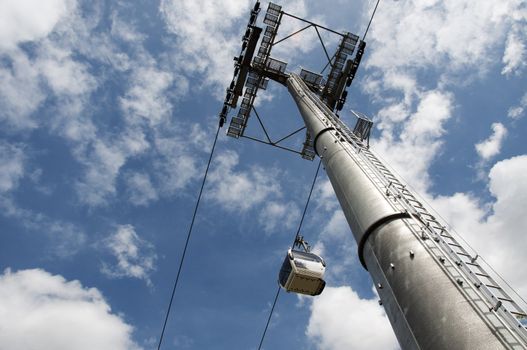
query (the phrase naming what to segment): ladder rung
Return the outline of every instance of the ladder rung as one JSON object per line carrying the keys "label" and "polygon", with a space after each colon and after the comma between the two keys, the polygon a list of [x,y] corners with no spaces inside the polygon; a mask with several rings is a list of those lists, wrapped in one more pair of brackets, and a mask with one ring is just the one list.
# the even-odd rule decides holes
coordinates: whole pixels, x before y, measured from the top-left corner
{"label": "ladder rung", "polygon": [[508,298],[498,297],[497,297],[499,300],[508,302],[513,303],[514,303],[514,300]]}
{"label": "ladder rung", "polygon": [[[466,262],[467,265],[475,266],[479,266],[479,264],[470,262]],[[466,254],[463,255],[470,257],[470,255]]]}
{"label": "ladder rung", "polygon": [[488,286],[486,287],[497,289],[501,289],[501,287],[489,284],[485,284],[485,286]]}
{"label": "ladder rung", "polygon": [[521,312],[509,311],[510,313],[514,315],[523,317],[527,317],[527,314]]}
{"label": "ladder rung", "polygon": [[[471,257],[471,255],[463,252],[454,252],[458,255],[464,256],[467,257]],[[466,263],[472,265],[477,266],[477,264],[469,263],[468,262]]]}
{"label": "ladder rung", "polygon": [[449,245],[458,247],[462,247],[462,246],[456,243],[448,242],[446,243]]}
{"label": "ladder rung", "polygon": [[405,196],[405,199],[409,202],[413,203],[413,205],[423,206],[421,205],[423,204],[414,198],[407,196]]}
{"label": "ladder rung", "polygon": [[[436,222],[435,217],[431,214],[425,209],[424,208],[421,212],[422,215],[427,217],[429,219],[426,219],[432,223],[434,223]],[[438,222],[437,225],[440,225]]]}
{"label": "ladder rung", "polygon": [[475,276],[476,275],[483,277],[490,278],[490,276],[486,274],[475,272]]}

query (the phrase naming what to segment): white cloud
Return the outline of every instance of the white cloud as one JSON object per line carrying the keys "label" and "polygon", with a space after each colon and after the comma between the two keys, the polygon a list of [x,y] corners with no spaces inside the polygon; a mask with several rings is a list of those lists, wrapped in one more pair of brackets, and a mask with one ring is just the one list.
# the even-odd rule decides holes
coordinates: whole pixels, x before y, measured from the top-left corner
{"label": "white cloud", "polygon": [[450,196],[437,197],[430,201],[431,205],[441,214],[443,218],[455,228],[493,268],[500,272],[523,296],[527,295],[527,270],[517,267],[525,265],[525,251],[527,251],[527,242],[524,238],[525,233],[523,229],[527,223],[527,219],[524,214],[524,204],[527,200],[527,179],[524,175],[527,171],[527,155],[521,155],[497,162],[491,169],[489,173],[489,189],[495,200],[485,203],[471,195],[460,193]]}
{"label": "white cloud", "polygon": [[526,108],[527,110],[527,94],[526,92],[520,100],[519,104],[516,106],[511,107],[508,111],[508,117],[509,117],[515,120],[520,119],[525,113]]}
{"label": "white cloud", "polygon": [[351,232],[348,224],[346,220],[343,211],[340,209],[336,209],[333,213],[326,225],[325,223],[322,233],[322,238],[327,239],[335,239],[339,240],[344,238],[344,236],[348,234],[351,235]]}
{"label": "white cloud", "polygon": [[30,116],[45,98],[45,95],[41,88],[39,80],[39,72],[37,68],[33,66],[29,58],[24,53],[19,50],[14,50],[10,56],[11,67],[0,66],[0,80],[3,82],[0,85],[0,102],[3,107],[0,113],[0,120],[5,121],[5,123],[15,129],[36,128],[37,122]]}
{"label": "white cloud", "polygon": [[493,123],[491,127],[493,132],[488,138],[482,141],[475,145],[476,150],[478,154],[484,161],[488,160],[493,157],[500,153],[502,143],[505,138],[507,134],[507,130],[503,124],[499,123]]}
{"label": "white cloud", "polygon": [[511,107],[508,111],[508,117],[512,118],[513,119],[518,119],[522,116],[524,109],[523,107],[519,106],[513,106],[515,107]]}
{"label": "white cloud", "polygon": [[[145,48],[141,40],[131,43],[130,40],[141,39],[141,34],[131,25],[125,25],[114,12],[112,19],[112,36],[104,33],[92,35],[103,15],[101,4],[94,4],[89,17],[84,14],[74,1],[64,2],[66,13],[54,24],[37,36],[27,39],[35,40],[31,54],[26,50],[15,48],[3,52],[0,67],[0,102],[3,106],[0,116],[0,121],[15,130],[28,129],[40,127],[48,128],[51,133],[64,138],[69,145],[75,159],[82,164],[85,171],[74,185],[81,202],[93,206],[106,205],[116,194],[116,183],[122,168],[130,158],[141,154],[150,147],[145,135],[150,133],[150,128],[161,126],[166,130],[167,123],[171,123],[169,116],[172,110],[171,98],[186,91],[187,80],[171,73],[169,69],[160,68],[164,59],[154,60]],[[127,74],[125,78],[129,78],[130,87],[116,103],[121,105],[125,116],[118,115],[112,120],[125,121],[109,131],[106,124],[97,119],[98,107],[89,104],[91,95],[109,79],[116,79],[117,74]],[[45,102],[49,102],[52,117],[36,118],[38,110]],[[22,1],[16,4],[9,1],[9,6],[20,8],[29,5],[27,17],[39,17],[31,11],[31,2]],[[86,62],[98,62],[96,71]],[[122,41],[126,41],[127,53],[122,52]],[[48,5],[52,8],[60,2],[51,0]],[[36,8],[46,7],[38,3]],[[49,20],[54,18],[50,13]]]}
{"label": "white cloud", "polygon": [[[405,180],[420,192],[424,192],[430,185],[430,181],[427,170],[442,145],[441,137],[446,133],[442,125],[452,116],[453,98],[450,93],[438,90],[432,90],[421,94],[419,103],[415,111],[406,118],[406,123],[402,125],[402,130],[399,134],[394,126],[399,123],[399,119],[394,123],[393,118],[384,118],[380,120],[381,138],[372,140],[373,149],[385,159],[389,159],[389,162]],[[380,114],[386,113],[381,110]]]}
{"label": "white cloud", "polygon": [[312,200],[316,202],[317,209],[322,209],[325,211],[329,211],[333,210],[338,207],[338,202],[335,195],[332,185],[328,179],[319,179],[315,187],[314,191],[314,195],[312,196]]}
{"label": "white cloud", "polygon": [[371,140],[372,149],[382,158],[389,160],[388,164],[394,167],[399,174],[415,188],[422,192],[430,186],[430,179],[426,171],[442,147],[442,138],[445,134],[444,124],[452,117],[455,104],[453,94],[441,87],[432,90],[421,87],[411,71],[404,69],[385,69],[380,76],[378,71],[368,79],[364,88],[366,92],[383,105],[374,118],[375,125],[381,132],[380,137]]}
{"label": "white cloud", "polygon": [[288,234],[283,230],[290,230],[297,226],[300,216],[300,211],[294,202],[283,203],[275,201],[268,201],[261,212],[258,219],[265,232],[270,233],[276,232],[278,230],[280,234]]}
{"label": "white cloud", "polygon": [[325,279],[328,285],[344,285],[350,283],[350,278],[353,278],[358,269],[362,270],[362,266],[360,266],[357,256],[353,253],[357,251],[357,245],[343,212],[340,207],[335,210],[327,217],[323,219],[318,240],[313,247],[312,251],[324,258],[327,263],[325,275]]}
{"label": "white cloud", "polygon": [[266,169],[257,166],[253,167],[248,171],[241,171],[237,172],[235,169],[239,162],[239,157],[234,151],[226,151],[215,158],[215,169],[209,175],[210,182],[212,187],[208,192],[208,196],[219,203],[228,210],[234,211],[237,210],[245,211],[267,200],[272,196],[280,196],[280,187],[277,180],[278,170]]}
{"label": "white cloud", "polygon": [[[474,68],[476,72],[487,68],[489,64],[493,64],[493,57],[488,53],[495,51],[496,47],[502,43],[513,22],[522,20],[518,16],[509,15],[513,13],[522,13],[521,1],[513,0],[496,2],[491,0],[474,2],[467,0],[453,0],[443,1],[431,0],[429,1],[392,1],[384,3],[376,14],[375,23],[370,30],[370,40],[374,40],[375,50],[370,51],[371,56],[367,63],[368,66],[373,66],[388,70],[393,67],[420,68],[434,65],[446,69],[447,72],[468,67]],[[441,64],[448,61],[448,65]]]}
{"label": "white cloud", "polygon": [[208,78],[203,80],[201,85],[219,87],[218,92],[224,88],[232,77],[233,67],[233,57],[238,54],[241,47],[241,30],[232,34],[234,21],[247,17],[248,22],[249,9],[252,2],[247,0],[231,0],[218,2],[187,0],[162,0],[160,6],[160,10],[164,17],[168,29],[176,35],[176,50],[174,59],[177,64],[177,69],[188,76],[199,72]]}
{"label": "white cloud", "polygon": [[148,174],[134,172],[136,173],[129,173],[126,177],[126,182],[128,187],[128,191],[130,200],[133,204],[138,206],[147,205],[152,201],[158,200],[158,194],[152,183]]}
{"label": "white cloud", "polygon": [[117,227],[116,232],[102,242],[112,253],[117,261],[116,265],[103,264],[102,272],[110,277],[117,278],[128,277],[142,279],[149,285],[151,285],[149,275],[155,268],[156,255],[153,251],[153,246],[149,243],[139,237],[132,225],[121,225]]}
{"label": "white cloud", "polygon": [[[30,129],[50,124],[52,126],[57,119],[63,119],[64,116],[71,119],[82,112],[88,96],[97,88],[97,80],[90,74],[86,65],[73,59],[71,48],[65,48],[47,40],[36,45],[35,53],[31,55],[19,49],[12,50],[6,56],[7,65],[0,65],[0,77],[4,83],[0,86],[0,101],[5,108],[0,114],[0,120],[3,120],[14,129]],[[55,96],[60,102],[60,107],[55,111],[56,117],[49,119],[36,119],[35,113],[45,100]]]}
{"label": "white cloud", "polygon": [[[80,47],[89,45],[87,25],[88,20],[79,15],[75,1],[52,0],[45,2],[23,0],[21,1],[5,1],[0,5],[8,8],[5,12],[0,10],[1,15],[12,16],[6,21],[0,20],[0,24],[11,28],[1,34],[12,31],[21,34],[10,36],[10,48],[1,52],[3,60],[0,70],[0,76],[3,82],[0,88],[0,100],[5,107],[0,115],[10,126],[16,129],[34,128],[45,125],[65,115],[71,118],[73,114],[79,113],[85,106],[88,97],[98,85],[98,80],[91,74],[87,65],[77,58]],[[37,118],[33,115],[46,99],[58,98],[56,102],[60,106],[53,114],[54,118],[45,119]],[[20,41],[33,41],[32,50],[21,49],[16,44]],[[87,50],[96,56],[106,45],[100,45]],[[2,47],[2,41],[0,37],[0,50]]]}
{"label": "white cloud", "polygon": [[117,140],[113,139],[106,141],[101,138],[94,140],[86,145],[81,144],[74,152],[75,156],[86,166],[86,171],[82,179],[77,182],[76,188],[79,199],[82,203],[92,206],[106,205],[111,198],[116,194],[116,179],[119,174],[121,168],[126,162],[128,158],[143,153],[149,146],[142,131],[138,129],[133,130],[131,129],[126,132],[122,133]]}
{"label": "white cloud", "polygon": [[527,33],[527,28],[524,33],[518,33],[512,32],[508,34],[505,50],[502,61],[503,59],[504,66],[502,70],[502,74],[509,75],[516,72],[517,74],[525,66],[525,62],[527,54],[527,50],[524,37]]}
{"label": "white cloud", "polygon": [[112,314],[110,307],[97,289],[83,287],[79,281],[66,281],[61,275],[53,275],[40,269],[24,270],[12,272],[8,268],[0,277],[0,344],[1,349],[57,349],[74,349],[78,350],[87,349],[114,350],[139,349],[132,339],[133,328],[129,325],[119,316]]}
{"label": "white cloud", "polygon": [[349,287],[326,287],[322,294],[313,299],[311,306],[311,314],[306,332],[307,336],[317,344],[317,348],[323,350],[357,350],[361,349],[368,350],[380,349],[385,350],[398,348],[398,343],[382,307],[378,303],[378,299],[361,299],[356,292]]}
{"label": "white cloud", "polygon": [[19,181],[24,175],[24,166],[25,156],[22,149],[19,147],[12,145],[0,140],[0,193],[4,193],[17,189]]}
{"label": "white cloud", "polygon": [[189,149],[189,143],[178,134],[171,133],[166,135],[160,134],[156,136],[155,143],[156,149],[160,156],[154,163],[155,174],[159,181],[162,190],[161,194],[167,194],[171,195],[184,188],[199,176],[201,170],[197,164],[197,159],[194,152]]}
{"label": "white cloud", "polygon": [[121,18],[120,14],[116,10],[111,17],[111,32],[114,37],[117,37],[126,42],[132,43],[133,44],[140,43],[148,37],[144,34],[139,32],[134,24],[135,23],[131,23],[130,18]]}
{"label": "white cloud", "polygon": [[34,41],[46,37],[53,29],[62,17],[66,14],[69,0],[50,0],[46,1],[30,0],[5,0],[0,3],[0,49],[8,49],[12,48],[21,42]]}
{"label": "white cloud", "polygon": [[53,43],[47,41],[41,45],[38,59],[34,63],[45,80],[54,93],[58,96],[67,96],[72,97],[91,93],[96,88],[96,80],[88,71],[88,67],[84,64],[72,58],[71,48],[62,48]]}
{"label": "white cloud", "polygon": [[131,118],[131,122],[139,122],[141,118],[145,120],[152,126],[157,125],[169,118],[172,110],[172,106],[167,97],[167,89],[171,86],[173,79],[172,74],[160,70],[154,67],[139,67],[133,74],[130,84],[131,86],[124,98],[120,98],[120,104],[127,118]]}
{"label": "white cloud", "polygon": [[[455,99],[449,91],[449,84],[467,84],[488,71],[501,56],[499,51],[507,37],[520,32],[526,15],[520,1],[514,0],[497,2],[480,0],[477,4],[466,0],[428,1],[393,1],[384,3],[377,13],[374,24],[369,32],[370,52],[365,65],[370,73],[362,89],[382,106],[375,119],[378,129],[382,131],[380,139],[371,142],[383,158],[388,159],[400,174],[419,192],[424,192],[431,185],[427,169],[441,149],[441,139],[444,135],[443,124],[451,117]],[[433,90],[428,87],[430,74],[439,74],[437,87]],[[519,111],[515,109],[509,114],[517,115]],[[463,75],[463,81],[458,80]]]}
{"label": "white cloud", "polygon": [[[499,50],[505,38],[519,32],[526,14],[518,0],[496,2],[492,1],[480,1],[476,4],[467,0],[429,1],[411,1],[400,2],[393,1],[384,3],[377,13],[369,35],[370,52],[364,65],[370,74],[361,88],[382,106],[376,117],[377,128],[382,130],[381,145],[374,148],[390,160],[401,174],[422,192],[428,185],[428,178],[416,179],[420,174],[424,174],[439,151],[443,132],[436,121],[430,124],[423,114],[420,119],[412,118],[411,125],[402,124],[409,120],[415,108],[422,108],[424,104],[435,104],[437,112],[442,104],[443,110],[448,109],[446,113],[436,113],[441,120],[439,124],[450,118],[454,100],[449,92],[449,85],[467,84],[488,71],[501,56]],[[431,74],[438,74],[439,83],[434,91],[429,88]],[[415,138],[429,124],[437,133],[432,134],[430,129],[425,130],[425,136],[419,144]],[[435,103],[427,95],[436,92]],[[396,143],[396,151],[387,153],[392,147]],[[518,110],[512,110],[513,115],[518,115]]]}
{"label": "white cloud", "polygon": [[524,228],[527,224],[527,220],[524,210],[524,206],[527,200],[527,155],[523,155],[504,160],[495,164],[489,172],[489,187],[492,194],[496,199],[492,204],[492,213],[486,220],[485,238],[475,232],[471,232],[475,240],[487,241],[487,245],[481,252],[490,258],[492,265],[500,271],[518,288],[522,295],[527,295],[527,270],[514,267],[524,266],[527,247]]}

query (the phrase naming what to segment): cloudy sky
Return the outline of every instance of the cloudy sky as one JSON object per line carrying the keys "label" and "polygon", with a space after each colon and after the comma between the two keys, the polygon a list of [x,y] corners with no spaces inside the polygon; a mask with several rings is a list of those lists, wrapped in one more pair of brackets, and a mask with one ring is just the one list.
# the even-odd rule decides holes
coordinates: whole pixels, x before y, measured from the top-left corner
{"label": "cloudy sky", "polygon": [[[157,344],[175,275],[216,127],[225,87],[229,82],[253,1],[163,0],[159,1],[3,0],[0,9],[0,349],[153,349]],[[456,0],[383,0],[368,34],[366,54],[341,117],[353,126],[350,107],[374,118],[372,149],[386,161],[522,295],[527,296],[526,254],[527,152],[527,4],[524,0],[482,1]],[[293,238],[317,163],[303,160],[300,156],[253,142],[227,138],[222,129],[165,335],[164,349],[256,349],[277,287],[277,274],[284,255]],[[370,281],[356,257],[356,247],[325,174],[321,170],[301,234],[323,255],[328,264],[327,287],[322,296],[306,299],[282,292],[263,346],[268,349],[395,349],[399,348]],[[310,1],[295,0],[282,3],[284,10],[338,30],[363,34],[375,3],[367,0]],[[257,109],[276,140],[303,124],[285,88],[271,84],[258,96]],[[324,66],[324,55],[314,32],[308,31],[275,47],[273,56],[288,62],[290,72],[302,66],[317,72]],[[281,38],[302,26],[289,19],[278,30]],[[329,50],[334,50],[338,39],[326,33],[322,35]],[[246,134],[261,136],[256,120],[252,119]],[[298,137],[290,143],[297,148],[301,141]]]}

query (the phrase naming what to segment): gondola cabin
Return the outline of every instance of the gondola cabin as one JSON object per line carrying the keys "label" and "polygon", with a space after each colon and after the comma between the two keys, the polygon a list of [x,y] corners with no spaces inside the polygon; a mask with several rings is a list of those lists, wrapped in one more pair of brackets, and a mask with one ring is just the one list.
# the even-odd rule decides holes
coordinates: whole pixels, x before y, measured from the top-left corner
{"label": "gondola cabin", "polygon": [[288,292],[292,292],[314,296],[320,294],[323,290],[326,284],[323,278],[325,270],[325,262],[321,257],[313,253],[289,249],[281,268],[279,275],[279,284]]}

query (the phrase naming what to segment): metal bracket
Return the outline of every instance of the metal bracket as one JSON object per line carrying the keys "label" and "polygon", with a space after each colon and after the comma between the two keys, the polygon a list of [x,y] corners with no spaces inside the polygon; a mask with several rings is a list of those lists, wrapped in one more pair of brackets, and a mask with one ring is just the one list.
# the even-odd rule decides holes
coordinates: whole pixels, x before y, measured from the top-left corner
{"label": "metal bracket", "polygon": [[307,241],[304,240],[303,236],[297,235],[294,242],[293,247],[299,247],[303,248],[305,252],[309,253],[311,248],[308,244]]}

